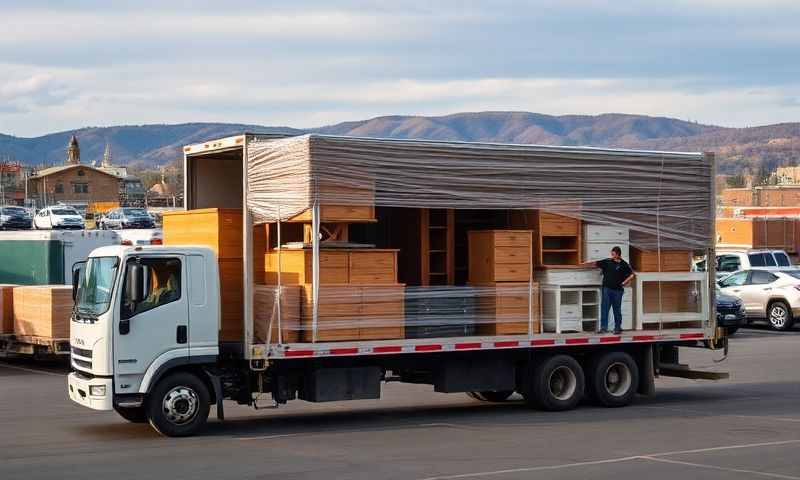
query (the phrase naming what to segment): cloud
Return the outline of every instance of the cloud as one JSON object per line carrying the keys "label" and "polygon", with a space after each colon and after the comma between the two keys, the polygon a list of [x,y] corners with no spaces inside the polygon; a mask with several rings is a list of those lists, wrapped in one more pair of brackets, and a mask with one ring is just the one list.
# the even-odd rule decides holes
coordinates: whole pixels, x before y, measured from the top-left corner
{"label": "cloud", "polygon": [[800,75],[800,62],[792,61],[800,48],[800,1],[680,0],[661,2],[634,0],[628,2],[563,0],[472,2],[450,0],[393,2],[358,1],[238,2],[221,9],[216,1],[168,2],[145,0],[137,3],[78,0],[61,6],[43,0],[3,1],[4,33],[0,38],[0,132],[31,135],[90,124],[98,125],[213,120],[309,126],[387,114],[416,113],[444,114],[462,110],[503,109],[540,111],[546,113],[599,113],[613,111],[667,115],[729,125],[799,120],[794,103]]}

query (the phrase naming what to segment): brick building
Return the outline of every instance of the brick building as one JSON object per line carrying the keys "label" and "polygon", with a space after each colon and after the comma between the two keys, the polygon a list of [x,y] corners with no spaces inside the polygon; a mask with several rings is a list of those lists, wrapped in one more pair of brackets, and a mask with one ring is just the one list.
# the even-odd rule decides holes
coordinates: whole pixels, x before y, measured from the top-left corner
{"label": "brick building", "polygon": [[723,205],[730,206],[754,206],[754,189],[750,188],[727,188],[721,192],[721,200]]}
{"label": "brick building", "polygon": [[776,186],[760,186],[752,188],[728,188],[721,193],[722,206],[749,206],[772,207],[791,207],[800,206],[800,185],[778,185]]}
{"label": "brick building", "polygon": [[117,176],[102,169],[80,163],[80,152],[77,140],[73,134],[68,146],[65,165],[47,168],[36,172],[28,179],[28,192],[29,198],[34,199],[38,207],[59,203],[77,205],[87,205],[93,202],[118,202],[122,179]]}

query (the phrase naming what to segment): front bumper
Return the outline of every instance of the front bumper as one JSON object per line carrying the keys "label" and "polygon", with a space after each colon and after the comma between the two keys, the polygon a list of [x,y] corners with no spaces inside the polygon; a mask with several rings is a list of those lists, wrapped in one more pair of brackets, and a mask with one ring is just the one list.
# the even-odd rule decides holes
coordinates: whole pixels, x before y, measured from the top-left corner
{"label": "front bumper", "polygon": [[[83,406],[91,409],[108,411],[113,410],[113,383],[112,378],[90,377],[73,372],[67,376],[68,392],[71,400]],[[90,387],[101,387],[102,385],[105,389],[105,394],[101,396],[90,394]]]}
{"label": "front bumper", "polygon": [[717,326],[722,327],[740,327],[746,325],[746,316],[745,312],[740,310],[741,311],[729,312],[717,312]]}

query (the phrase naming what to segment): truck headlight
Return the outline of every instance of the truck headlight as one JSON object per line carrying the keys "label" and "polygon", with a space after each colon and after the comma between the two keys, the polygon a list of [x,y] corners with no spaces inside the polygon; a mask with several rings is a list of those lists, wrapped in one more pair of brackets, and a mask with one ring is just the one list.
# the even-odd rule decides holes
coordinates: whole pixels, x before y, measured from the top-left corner
{"label": "truck headlight", "polygon": [[98,386],[90,386],[89,389],[90,396],[96,396],[101,397],[106,395],[106,386],[104,385],[100,385]]}

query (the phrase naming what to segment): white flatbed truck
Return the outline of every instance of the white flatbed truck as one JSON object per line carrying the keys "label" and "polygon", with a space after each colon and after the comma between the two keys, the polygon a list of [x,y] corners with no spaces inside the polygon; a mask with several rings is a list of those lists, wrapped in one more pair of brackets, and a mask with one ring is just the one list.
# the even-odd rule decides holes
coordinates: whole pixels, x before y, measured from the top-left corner
{"label": "white flatbed truck", "polygon": [[[191,436],[203,428],[213,404],[219,419],[224,419],[224,400],[251,406],[268,393],[277,406],[295,398],[314,402],[380,398],[382,381],[431,384],[437,392],[464,392],[484,401],[504,401],[516,390],[529,405],[550,411],[576,408],[585,395],[602,405],[613,407],[628,405],[637,394],[654,395],[657,375],[717,379],[723,374],[696,372],[678,362],[679,347],[719,349],[727,345],[723,330],[716,328],[713,306],[713,271],[688,273],[703,286],[700,322],[693,327],[626,331],[619,335],[590,332],[326,342],[253,343],[252,258],[247,261],[251,230],[244,228],[245,336],[241,342],[220,342],[220,275],[216,255],[211,249],[198,246],[109,246],[96,249],[74,279],[76,306],[71,325],[71,372],[66,383],[71,400],[94,410],[114,410],[131,422],[148,422],[160,433],[169,436]],[[248,148],[252,142],[273,140],[246,134],[184,148],[187,208],[237,205],[244,210],[244,226],[253,225],[248,197]],[[157,261],[173,262],[178,295],[164,304],[139,309],[148,288],[149,268]],[[609,154],[578,148],[559,150],[566,155],[585,156]],[[709,163],[708,210],[713,213],[713,158]],[[229,174],[212,178],[224,164]],[[319,210],[316,204],[314,228],[319,229]],[[708,247],[709,258],[714,258],[712,245]],[[225,192],[238,194],[232,201]],[[547,152],[549,147],[534,147]]]}

